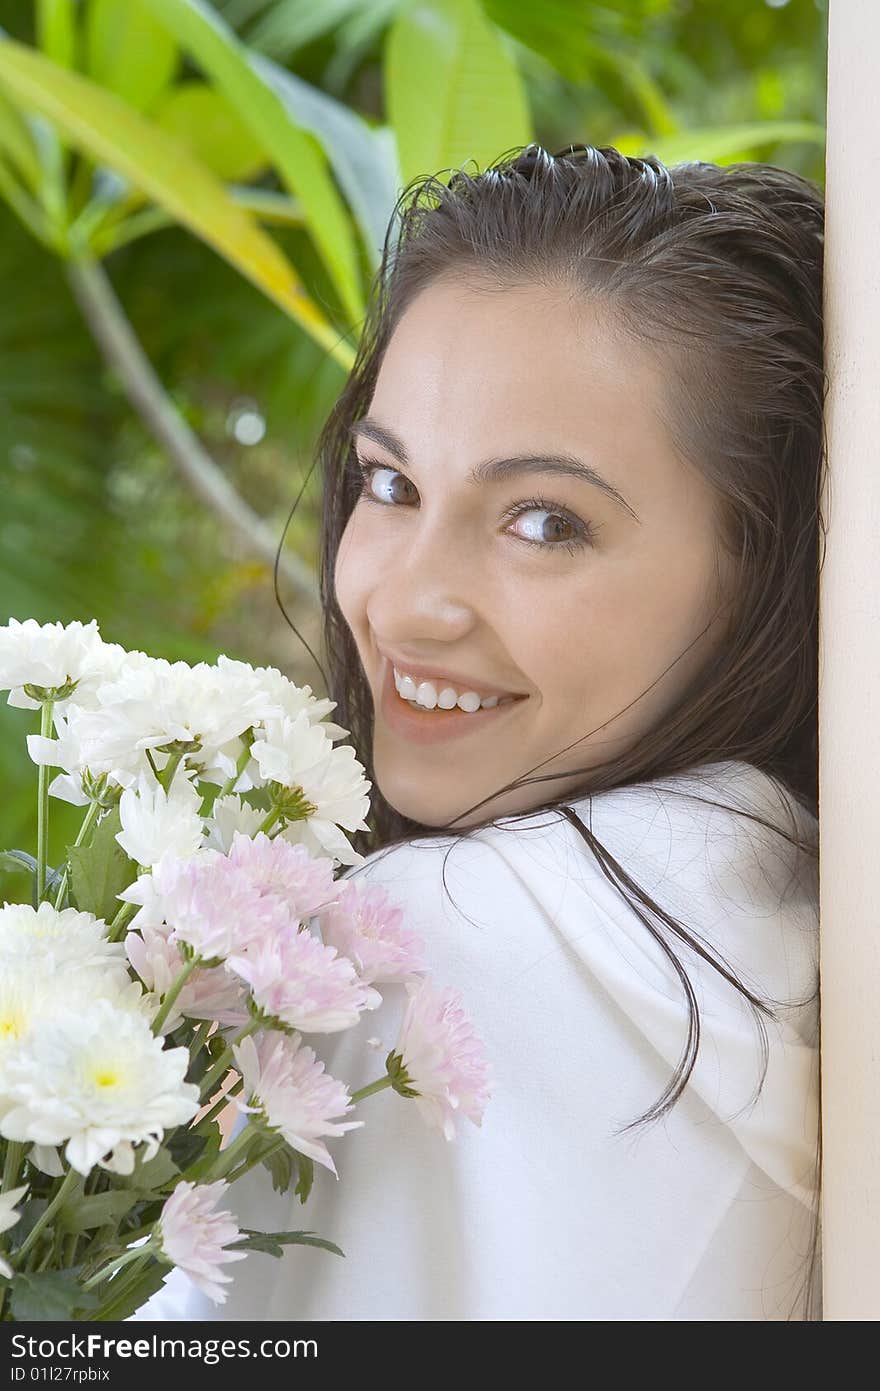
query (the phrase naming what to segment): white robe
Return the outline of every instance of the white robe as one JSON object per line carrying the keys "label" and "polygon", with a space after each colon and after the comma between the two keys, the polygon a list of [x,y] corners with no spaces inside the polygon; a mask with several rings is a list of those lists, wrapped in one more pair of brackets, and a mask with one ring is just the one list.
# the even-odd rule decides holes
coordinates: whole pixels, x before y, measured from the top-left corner
{"label": "white robe", "polygon": [[[682,1097],[658,1124],[615,1136],[660,1097],[684,1051],[689,1021],[685,992],[665,954],[601,869],[575,828],[554,809],[481,829],[465,842],[438,835],[373,855],[350,874],[385,885],[427,943],[431,978],[455,988],[490,1057],[497,1082],[480,1128],[460,1118],[455,1141],[427,1127],[414,1103],[388,1089],[368,1098],[354,1112],[366,1125],[329,1141],[340,1179],[319,1165],[308,1203],[275,1192],[262,1165],[232,1187],[229,1204],[243,1227],[310,1230],[341,1245],[345,1259],[321,1249],[291,1246],[280,1260],[257,1252],[225,1269],[234,1279],[225,1305],[214,1305],[177,1270],[134,1318],[294,1320],[803,1320],[803,1283],[814,1212],[818,1093],[817,1003],[783,1007],[814,994],[818,977],[818,881],[815,861],[745,817],[700,802],[699,796],[756,811],[816,842],[818,822],[746,763],[730,761],[596,795],[572,805],[629,874],[759,995],[783,1002],[779,1024],[766,1018],[769,1068],[756,1101],[762,1061],[759,1029],[742,994],[661,924],[694,986],[702,1022],[698,1062]],[[403,985],[382,986],[383,1004],[346,1033],[308,1037],[330,1072],[354,1090],[381,1075],[407,1002]]]}

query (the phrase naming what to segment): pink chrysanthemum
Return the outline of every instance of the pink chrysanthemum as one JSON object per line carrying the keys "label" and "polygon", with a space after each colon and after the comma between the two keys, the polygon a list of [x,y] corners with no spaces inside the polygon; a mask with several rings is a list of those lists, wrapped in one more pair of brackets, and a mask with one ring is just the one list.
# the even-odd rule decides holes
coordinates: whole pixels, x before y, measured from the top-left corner
{"label": "pink chrysanthemum", "polygon": [[424,978],[406,985],[409,1001],[390,1071],[397,1074],[399,1086],[412,1085],[417,1106],[427,1123],[441,1130],[448,1141],[455,1137],[455,1114],[464,1115],[479,1127],[494,1081],[483,1047],[461,1007],[458,995],[449,988],[438,989]]}
{"label": "pink chrysanthemum", "polygon": [[256,897],[279,899],[286,907],[292,919],[306,919],[337,897],[337,887],[333,879],[333,864],[328,857],[315,859],[304,846],[292,844],[281,836],[272,838],[260,831],[253,837],[236,831],[227,857],[246,878]]}
{"label": "pink chrysanthemum", "polygon": [[159,1223],[162,1250],[171,1262],[182,1270],[214,1303],[225,1303],[228,1294],[220,1285],[231,1283],[232,1277],[221,1272],[221,1264],[243,1259],[248,1254],[244,1251],[230,1251],[224,1248],[241,1237],[238,1225],[230,1212],[223,1210],[215,1213],[211,1211],[229,1187],[226,1181],[221,1179],[209,1184],[196,1185],[188,1181],[180,1181],[164,1205]]}
{"label": "pink chrysanthemum", "polygon": [[[222,1026],[242,1027],[248,1020],[247,997],[241,981],[221,967],[197,968],[189,977],[162,1025],[162,1034],[173,1032],[184,1017],[206,1020],[215,1020]],[[148,989],[160,997],[164,997],[184,965],[178,945],[168,936],[168,929],[146,926],[140,932],[129,931],[125,940],[125,950],[131,964]]]}
{"label": "pink chrysanthemum", "polygon": [[163,858],[153,871],[155,892],[174,941],[183,941],[206,959],[220,959],[245,950],[264,937],[289,928],[290,916],[281,900],[272,896],[260,897],[246,875],[223,854],[209,849],[203,849],[189,859]]}
{"label": "pink chrysanthemum", "polygon": [[424,955],[425,944],[417,934],[403,926],[404,908],[393,903],[382,885],[346,879],[337,885],[338,903],[319,914],[322,940],[353,960],[362,981],[373,984],[402,981],[425,969]]}
{"label": "pink chrysanthemum", "polygon": [[251,1106],[235,1100],[241,1111],[257,1111],[296,1150],[328,1168],[338,1178],[334,1163],[320,1136],[334,1136],[363,1125],[362,1121],[333,1122],[330,1118],[347,1114],[353,1108],[345,1085],[325,1072],[324,1063],[316,1058],[314,1050],[304,1045],[300,1036],[267,1033],[256,1042],[249,1036],[233,1049]]}
{"label": "pink chrysanthemum", "polygon": [[375,1008],[381,1001],[379,994],[359,980],[352,962],[321,942],[307,931],[264,936],[243,955],[229,957],[226,965],[248,983],[256,1005],[267,1015],[303,1032],[337,1032],[355,1024],[363,1010]]}

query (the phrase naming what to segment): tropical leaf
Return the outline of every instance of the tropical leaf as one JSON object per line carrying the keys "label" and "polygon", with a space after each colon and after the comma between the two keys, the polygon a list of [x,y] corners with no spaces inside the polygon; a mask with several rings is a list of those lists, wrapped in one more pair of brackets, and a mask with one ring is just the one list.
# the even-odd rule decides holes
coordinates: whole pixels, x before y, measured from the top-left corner
{"label": "tropical leaf", "polygon": [[397,143],[403,182],[433,172],[455,168],[473,159],[481,169],[505,151],[533,138],[524,84],[502,34],[488,22],[477,0],[418,0],[400,12],[386,38],[383,76],[386,108]]}
{"label": "tropical leaf", "polygon": [[142,0],[90,0],[85,9],[86,72],[102,87],[117,94],[138,111],[148,112],[171,83],[179,67],[180,55],[174,39]]}
{"label": "tropical leaf", "polygon": [[275,92],[268,87],[248,60],[248,53],[231,28],[205,0],[145,0],[183,48],[223,92],[262,145],[285,186],[301,203],[307,224],[336,287],[346,314],[354,321],[361,321],[364,309],[353,231],[345,206],[331,179],[322,150],[309,133],[298,127]]}
{"label": "tropical leaf", "polygon": [[37,0],[36,9],[37,42],[41,50],[54,61],[65,67],[76,67],[78,59],[78,37],[75,10],[75,0]]}
{"label": "tropical leaf", "polygon": [[183,144],[207,167],[224,180],[248,180],[263,172],[269,164],[263,148],[224,93],[203,82],[193,80],[178,85],[166,92],[152,112],[154,120]]}
{"label": "tropical leaf", "polygon": [[720,163],[735,158],[746,158],[751,151],[789,141],[800,141],[824,145],[825,129],[815,122],[768,121],[714,128],[705,127],[647,143],[644,136],[630,133],[617,135],[610,141],[623,153],[629,155],[645,154],[647,148],[668,165],[684,162],[701,161]]}
{"label": "tropical leaf", "polygon": [[8,39],[0,39],[0,77],[16,101],[25,108],[33,106],[57,123],[72,144],[111,166],[167,209],[182,223],[234,264],[345,365],[351,361],[351,350],[339,341],[339,336],[305,291],[297,275],[277,245],[228,194],[220,181],[173,137],[145,119],[114,94],[79,75],[57,66],[26,46]]}
{"label": "tropical leaf", "polygon": [[250,63],[273,90],[297,123],[320,140],[359,227],[372,269],[378,266],[388,224],[399,192],[401,177],[394,134],[387,126],[371,127],[354,111],[266,57],[251,55]]}

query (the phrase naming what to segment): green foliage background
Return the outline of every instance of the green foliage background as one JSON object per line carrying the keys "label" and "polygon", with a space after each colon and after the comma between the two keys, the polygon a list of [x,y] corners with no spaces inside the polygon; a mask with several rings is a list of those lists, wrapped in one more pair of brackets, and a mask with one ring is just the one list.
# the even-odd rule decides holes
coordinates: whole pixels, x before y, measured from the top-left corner
{"label": "green foliage background", "polygon": [[[751,159],[786,165],[823,184],[827,15],[824,0],[612,0],[604,5],[563,0],[436,0],[219,0],[211,7],[252,51],[266,56],[394,141],[405,177],[453,162],[437,155],[489,158],[522,138],[505,117],[521,98],[531,137],[553,150],[575,140],[668,158]],[[0,622],[33,616],[42,621],[98,618],[105,638],[172,658],[211,659],[219,652],[280,667],[322,695],[319,673],[277,611],[269,564],[253,555],[192,493],[134,411],[98,350],[73,298],[61,256],[37,240],[0,199]],[[165,389],[228,479],[278,536],[311,464],[314,439],[344,380],[344,366],[237,268],[172,218],[157,216],[154,230],[112,250],[103,267]],[[34,847],[35,779],[23,742],[36,717],[0,706],[0,846]],[[356,325],[307,225],[265,225],[321,310],[352,346]],[[213,166],[218,175],[270,193],[284,188],[271,161],[219,100],[213,110]],[[36,46],[41,26],[71,22],[82,37],[91,7],[103,6],[108,24],[117,0],[43,3],[0,0],[0,28],[10,39]],[[139,50],[124,43],[92,55],[92,76],[156,120],[169,93],[142,91],[144,63],[128,62]],[[510,69],[494,102],[460,76],[454,44],[471,53],[475,34],[489,34]],[[287,537],[286,547],[315,567],[318,495],[312,478]],[[314,647],[319,639],[319,617],[307,599],[284,592],[291,618]],[[238,443],[230,423],[243,405],[264,419],[266,433],[253,446]],[[435,21],[448,25],[454,47],[445,66],[423,47],[420,35]],[[80,815],[53,802],[53,857],[71,837]],[[180,134],[198,122],[187,98],[177,93],[163,120]],[[201,64],[178,52],[172,81],[181,87],[207,79]],[[443,131],[436,127],[437,102],[425,100],[425,80],[443,84]],[[14,876],[0,883],[0,898],[21,896]],[[371,267],[361,245],[360,291],[365,294]],[[126,0],[129,19],[141,0]]]}

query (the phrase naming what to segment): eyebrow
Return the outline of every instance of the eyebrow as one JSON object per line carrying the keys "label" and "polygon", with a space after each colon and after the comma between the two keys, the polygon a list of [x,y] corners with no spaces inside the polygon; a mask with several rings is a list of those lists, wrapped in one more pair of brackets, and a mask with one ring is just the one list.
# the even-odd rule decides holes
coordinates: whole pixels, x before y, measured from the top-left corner
{"label": "eyebrow", "polygon": [[[542,473],[572,476],[595,486],[626,509],[636,521],[640,520],[632,507],[620,491],[589,464],[572,455],[564,453],[548,454],[526,454],[482,461],[471,469],[469,477],[474,483],[493,482],[528,473]],[[367,415],[347,427],[352,440],[360,434],[385,448],[406,468],[411,466],[407,449],[401,440],[392,430]]]}

